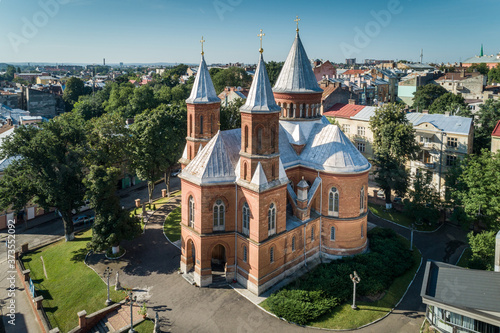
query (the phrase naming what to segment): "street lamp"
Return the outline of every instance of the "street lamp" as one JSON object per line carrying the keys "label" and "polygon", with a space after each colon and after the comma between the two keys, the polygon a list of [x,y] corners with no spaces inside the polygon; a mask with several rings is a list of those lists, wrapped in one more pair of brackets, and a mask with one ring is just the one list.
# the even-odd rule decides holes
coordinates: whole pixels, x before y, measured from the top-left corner
{"label": "street lamp", "polygon": [[133,327],[133,303],[136,302],[137,298],[137,296],[133,296],[133,294],[131,290],[129,294],[130,306],[130,318],[131,318],[129,333],[134,333],[136,332]]}
{"label": "street lamp", "polygon": [[411,240],[410,247],[410,251],[413,251],[413,237],[414,229],[414,225],[412,222],[411,227]]}
{"label": "street lamp", "polygon": [[360,281],[360,279],[356,271],[353,271],[354,275],[352,274],[350,274],[350,278],[353,282],[353,300],[352,309],[357,309],[356,302],[355,304],[356,296],[356,286]]}
{"label": "street lamp", "polygon": [[112,273],[112,269],[108,266],[105,270],[103,274],[104,277],[107,278],[107,299],[105,303],[107,307],[108,306],[111,305],[112,301],[110,298],[110,284],[109,279]]}

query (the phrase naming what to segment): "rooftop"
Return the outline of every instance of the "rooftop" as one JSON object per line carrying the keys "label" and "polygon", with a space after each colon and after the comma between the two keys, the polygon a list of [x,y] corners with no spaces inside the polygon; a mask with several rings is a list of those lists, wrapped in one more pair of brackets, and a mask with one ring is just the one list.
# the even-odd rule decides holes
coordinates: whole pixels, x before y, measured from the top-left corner
{"label": "rooftop", "polygon": [[466,64],[481,63],[500,63],[500,52],[498,56],[492,55],[476,56],[466,59],[466,60],[462,62]]}
{"label": "rooftop", "polygon": [[189,97],[186,101],[186,103],[195,104],[205,104],[221,102],[215,91],[203,54],[202,55],[200,64],[191,93]]}
{"label": "rooftop", "polygon": [[456,73],[446,73],[442,76],[435,80],[438,81],[459,81],[475,77],[482,75],[481,73],[477,72],[473,72],[467,73],[469,72],[462,73],[464,72],[460,72]]}
{"label": "rooftop", "polygon": [[492,136],[499,137],[500,137],[500,120],[499,120],[496,125],[492,133]]}
{"label": "rooftop", "polygon": [[340,103],[336,103],[336,104],[329,108],[324,114],[326,116],[332,117],[349,118],[356,115],[359,112],[365,107],[364,105],[346,104]]}

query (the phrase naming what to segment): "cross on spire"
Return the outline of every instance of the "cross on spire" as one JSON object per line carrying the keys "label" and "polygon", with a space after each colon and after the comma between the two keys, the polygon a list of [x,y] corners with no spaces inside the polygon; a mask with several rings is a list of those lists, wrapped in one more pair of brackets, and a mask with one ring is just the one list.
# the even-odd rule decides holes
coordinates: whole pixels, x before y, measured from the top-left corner
{"label": "cross on spire", "polygon": [[260,34],[256,35],[259,37],[260,37],[260,47],[259,52],[262,53],[263,53],[262,42],[262,37],[265,36],[265,32],[264,34],[262,29],[260,29]]}
{"label": "cross on spire", "polygon": [[205,42],[207,42],[203,39],[203,35],[200,41],[201,45],[201,50],[202,50],[201,54],[204,55],[203,44]]}
{"label": "cross on spire", "polygon": [[296,15],[296,19],[293,21],[296,22],[297,26],[296,31],[299,32],[299,21],[301,21],[301,19],[297,16]]}

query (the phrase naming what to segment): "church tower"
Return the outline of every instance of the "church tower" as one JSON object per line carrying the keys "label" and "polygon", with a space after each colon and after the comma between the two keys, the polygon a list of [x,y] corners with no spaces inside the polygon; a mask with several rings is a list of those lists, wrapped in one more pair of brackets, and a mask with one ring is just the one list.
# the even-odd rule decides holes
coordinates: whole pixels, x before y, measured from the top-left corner
{"label": "church tower", "polygon": [[[279,161],[279,117],[281,109],[275,102],[264,61],[263,58],[263,50],[261,44],[260,53],[260,57],[252,84],[245,104],[240,108],[241,118],[241,132],[240,171],[240,178],[244,184],[248,182],[254,185],[260,186],[274,181],[279,179],[280,164]],[[262,44],[262,30],[260,36]]]}
{"label": "church tower", "polygon": [[279,76],[273,89],[275,99],[278,105],[282,108],[281,117],[282,120],[316,120],[321,117],[321,102],[323,90],[319,87],[311,65],[300,38],[298,24],[300,20],[297,16],[296,23],[297,23],[296,36],[291,49],[284,64]]}
{"label": "church tower", "polygon": [[220,104],[221,102],[216,93],[204,58],[203,45],[203,37],[201,41],[202,45],[201,60],[192,90],[190,96],[186,101],[187,109],[187,143],[182,157],[180,161],[184,168],[210,140],[216,134],[219,129],[220,115]]}

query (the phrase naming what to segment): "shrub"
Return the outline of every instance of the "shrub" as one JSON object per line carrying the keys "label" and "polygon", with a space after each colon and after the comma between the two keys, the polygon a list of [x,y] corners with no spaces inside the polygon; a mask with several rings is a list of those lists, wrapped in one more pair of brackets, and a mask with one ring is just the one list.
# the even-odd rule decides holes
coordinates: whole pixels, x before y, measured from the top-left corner
{"label": "shrub", "polygon": [[287,320],[298,324],[303,325],[321,316],[339,304],[338,300],[330,297],[326,297],[322,291],[289,290],[284,289],[272,295],[268,299],[268,303],[269,307],[274,314]]}

